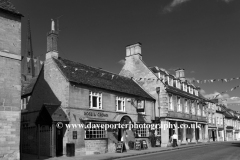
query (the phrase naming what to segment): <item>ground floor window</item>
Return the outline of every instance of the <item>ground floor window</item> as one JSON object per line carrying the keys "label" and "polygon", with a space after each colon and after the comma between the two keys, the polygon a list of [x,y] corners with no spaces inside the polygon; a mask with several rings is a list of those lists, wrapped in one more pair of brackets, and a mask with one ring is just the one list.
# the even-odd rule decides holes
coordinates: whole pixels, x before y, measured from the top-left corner
{"label": "ground floor window", "polygon": [[90,126],[89,123],[85,125],[89,127],[85,129],[85,139],[97,139],[106,138],[106,128],[105,128],[103,123],[91,123],[91,127],[88,126]]}
{"label": "ground floor window", "polygon": [[137,138],[142,137],[149,137],[149,129],[147,128],[138,128],[135,133],[135,137]]}

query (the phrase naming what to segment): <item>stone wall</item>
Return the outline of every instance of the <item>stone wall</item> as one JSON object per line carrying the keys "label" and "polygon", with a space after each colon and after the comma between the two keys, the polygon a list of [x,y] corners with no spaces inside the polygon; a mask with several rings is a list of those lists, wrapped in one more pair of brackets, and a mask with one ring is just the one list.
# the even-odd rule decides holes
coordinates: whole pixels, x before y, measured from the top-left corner
{"label": "stone wall", "polygon": [[0,74],[0,159],[5,160],[15,160],[20,158],[19,152],[20,140],[20,124],[21,88],[21,26],[21,17],[4,12],[1,9],[0,14],[0,69],[1,67]]}

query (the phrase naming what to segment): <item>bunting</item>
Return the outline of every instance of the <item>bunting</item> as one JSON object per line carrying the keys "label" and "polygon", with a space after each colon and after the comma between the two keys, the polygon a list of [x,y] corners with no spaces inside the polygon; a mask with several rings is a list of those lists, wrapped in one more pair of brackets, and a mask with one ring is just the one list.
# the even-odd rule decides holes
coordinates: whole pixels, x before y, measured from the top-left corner
{"label": "bunting", "polygon": [[231,81],[240,79],[240,77],[236,77],[234,78],[227,78],[229,79],[225,78],[221,79],[216,79],[202,80],[192,80],[193,83],[206,83],[221,82],[230,82]]}
{"label": "bunting", "polygon": [[232,91],[240,87],[240,85],[239,85],[237,86],[236,86],[232,88],[229,90],[224,91],[212,97],[214,98],[211,99],[215,99],[222,94],[226,93],[230,91]]}

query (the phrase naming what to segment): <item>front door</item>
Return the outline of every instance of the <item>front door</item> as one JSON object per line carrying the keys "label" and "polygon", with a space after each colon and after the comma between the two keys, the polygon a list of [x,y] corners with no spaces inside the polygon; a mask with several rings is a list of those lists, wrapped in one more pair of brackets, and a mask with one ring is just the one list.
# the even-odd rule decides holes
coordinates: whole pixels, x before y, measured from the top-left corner
{"label": "front door", "polygon": [[63,130],[61,129],[56,128],[56,156],[62,156],[63,154]]}

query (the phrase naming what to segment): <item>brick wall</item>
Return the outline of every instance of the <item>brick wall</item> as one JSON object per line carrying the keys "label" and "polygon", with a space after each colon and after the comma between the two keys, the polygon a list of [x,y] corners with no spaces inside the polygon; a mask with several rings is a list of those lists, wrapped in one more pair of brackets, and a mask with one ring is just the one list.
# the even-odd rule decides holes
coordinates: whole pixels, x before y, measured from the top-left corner
{"label": "brick wall", "polygon": [[16,58],[9,58],[9,56],[17,57],[21,55],[21,17],[11,15],[0,11],[0,51],[2,56],[0,56],[0,69],[1,67],[0,74],[0,159],[6,160],[15,159],[20,159],[19,153],[20,135],[20,114],[21,84],[21,79],[20,81],[21,75],[21,61]]}

